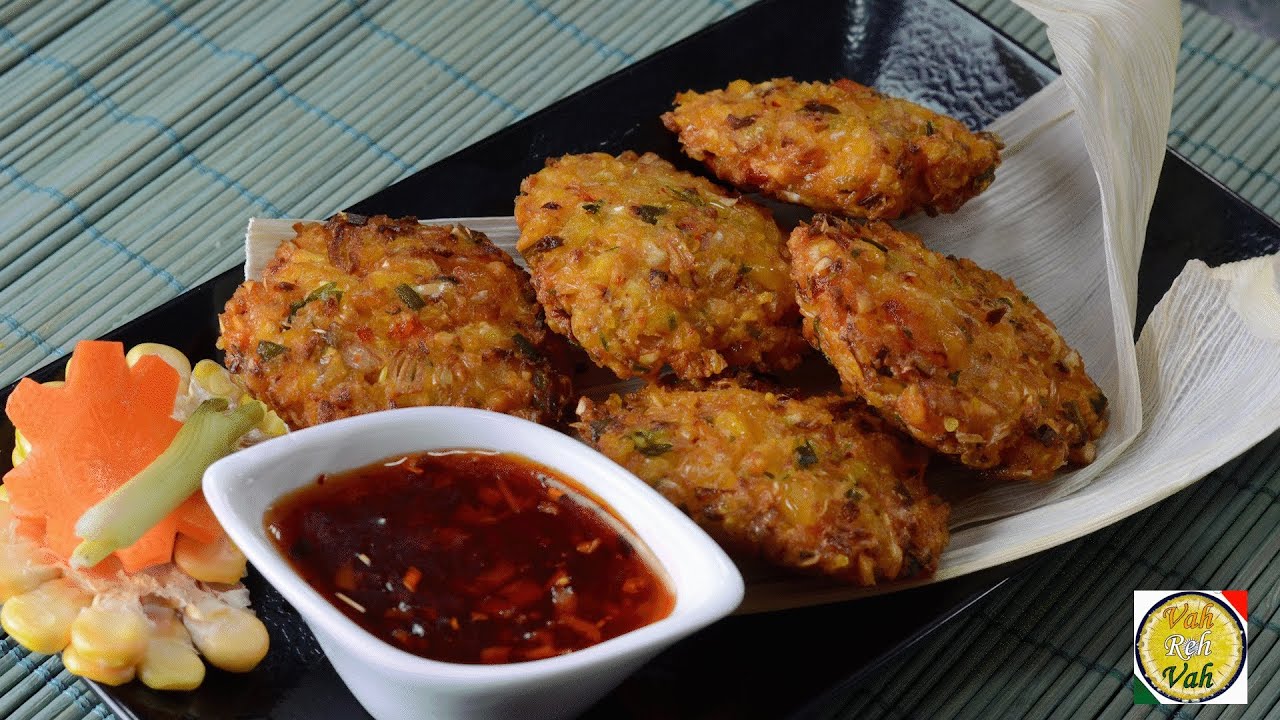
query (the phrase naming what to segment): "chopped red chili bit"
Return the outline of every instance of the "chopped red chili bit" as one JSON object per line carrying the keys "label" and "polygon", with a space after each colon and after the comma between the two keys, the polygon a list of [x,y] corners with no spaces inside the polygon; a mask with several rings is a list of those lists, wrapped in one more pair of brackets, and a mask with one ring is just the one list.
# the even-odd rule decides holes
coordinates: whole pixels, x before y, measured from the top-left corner
{"label": "chopped red chili bit", "polygon": [[422,577],[422,573],[418,568],[411,566],[405,573],[402,581],[404,586],[411,592],[415,592]]}

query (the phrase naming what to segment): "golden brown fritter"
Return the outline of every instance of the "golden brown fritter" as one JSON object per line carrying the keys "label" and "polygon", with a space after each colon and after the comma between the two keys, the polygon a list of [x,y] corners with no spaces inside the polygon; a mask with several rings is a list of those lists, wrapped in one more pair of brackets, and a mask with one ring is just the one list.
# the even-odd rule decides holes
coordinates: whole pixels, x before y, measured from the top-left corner
{"label": "golden brown fritter", "polygon": [[926,489],[923,479],[928,453],[889,430],[860,404],[834,396],[797,400],[765,390],[749,389],[724,379],[703,390],[671,390],[653,386],[597,404],[584,397],[580,404],[578,430],[596,448],[649,483],[729,549],[790,569],[861,585],[931,575],[948,540],[949,507]]}
{"label": "golden brown fritter", "polygon": [[846,78],[830,83],[799,83],[786,77],[753,85],[737,79],[725,89],[702,93],[690,91],[676,95],[674,110],[662,116],[666,127],[677,133],[687,155],[706,164],[719,178],[736,186],[822,211],[843,213],[852,217],[894,219],[922,210],[931,215],[952,212],[990,186],[1000,159],[1001,140],[989,132],[972,133],[961,122],[903,99],[888,97]]}
{"label": "golden brown fritter", "polygon": [[514,210],[521,233],[518,248],[528,262],[551,328],[580,345],[595,363],[622,377],[656,377],[666,365],[682,378],[706,378],[732,366],[773,370],[793,368],[808,349],[802,338],[783,236],[767,209],[731,195],[709,181],[678,170],[657,155],[626,152],[616,158],[606,154],[571,155],[547,161],[546,168],[524,180]]}
{"label": "golden brown fritter", "polygon": [[807,337],[836,367],[847,390],[859,395],[925,445],[1000,478],[1045,479],[1066,463],[1087,464],[1095,458],[1095,441],[1106,428],[1106,398],[1086,372],[1080,355],[1066,344],[1051,321],[1012,282],[965,259],[946,257],[925,248],[918,236],[898,231],[881,221],[864,225],[820,214],[794,230],[789,240]]}
{"label": "golden brown fritter", "polygon": [[548,332],[527,274],[482,234],[463,227],[423,226],[413,218],[338,216],[325,223],[296,224],[297,237],[280,245],[261,282],[247,281],[236,290],[219,319],[228,368],[294,429],[353,415],[404,406],[453,405],[490,409],[545,423],[560,419],[570,386],[559,365],[563,341]]}

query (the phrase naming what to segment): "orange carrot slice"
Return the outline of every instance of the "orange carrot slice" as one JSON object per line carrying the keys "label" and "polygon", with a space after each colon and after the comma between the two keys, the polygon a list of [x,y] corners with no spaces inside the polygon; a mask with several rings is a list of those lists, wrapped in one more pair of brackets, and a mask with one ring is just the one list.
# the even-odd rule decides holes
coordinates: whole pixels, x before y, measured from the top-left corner
{"label": "orange carrot slice", "polygon": [[222,537],[225,533],[206,501],[202,492],[197,492],[185,501],[183,505],[176,511],[177,530],[182,533],[203,544],[210,544]]}
{"label": "orange carrot slice", "polygon": [[[145,356],[132,367],[126,364],[123,345],[114,342],[82,341],[73,352],[73,369],[62,387],[48,387],[25,378],[10,396],[5,412],[32,445],[26,461],[5,475],[12,510],[26,528],[44,523],[42,544],[66,560],[79,543],[73,528],[82,514],[154,461],[168,447],[181,425],[172,415],[179,379],[177,372],[157,356]],[[222,533],[201,495],[192,498],[129,547],[114,553],[124,570],[131,572],[171,561],[175,533],[181,530],[201,541],[210,542]]]}

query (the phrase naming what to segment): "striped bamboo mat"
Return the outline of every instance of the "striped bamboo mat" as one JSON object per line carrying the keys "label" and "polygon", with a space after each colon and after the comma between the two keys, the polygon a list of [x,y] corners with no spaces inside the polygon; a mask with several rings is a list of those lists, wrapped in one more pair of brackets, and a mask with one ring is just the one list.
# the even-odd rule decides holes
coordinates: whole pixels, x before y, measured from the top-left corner
{"label": "striped bamboo mat", "polygon": [[[9,382],[69,349],[76,338],[96,336],[238,262],[245,216],[325,216],[746,5],[750,0],[671,0],[606,4],[582,0],[496,0],[490,3],[345,1],[206,3],[172,0],[27,1],[0,6],[0,213],[0,384]],[[907,716],[1124,715],[1133,711],[1125,623],[1101,632],[1073,633],[1082,618],[1105,615],[1128,601],[1130,587],[1248,587],[1256,599],[1251,626],[1253,697],[1247,716],[1263,717],[1261,702],[1280,694],[1280,653],[1268,653],[1279,635],[1280,567],[1267,568],[1280,546],[1276,439],[1158,507],[1071,546],[994,598],[831,709],[832,717]],[[1280,215],[1280,136],[1274,120],[1280,99],[1280,53],[1274,44],[1188,6],[1170,144],[1273,216]],[[45,720],[112,716],[55,658],[32,656],[0,637],[0,717]],[[961,0],[1033,51],[1051,56],[1042,28],[1006,0]],[[1167,541],[1162,531],[1198,506],[1218,508],[1195,533]]]}

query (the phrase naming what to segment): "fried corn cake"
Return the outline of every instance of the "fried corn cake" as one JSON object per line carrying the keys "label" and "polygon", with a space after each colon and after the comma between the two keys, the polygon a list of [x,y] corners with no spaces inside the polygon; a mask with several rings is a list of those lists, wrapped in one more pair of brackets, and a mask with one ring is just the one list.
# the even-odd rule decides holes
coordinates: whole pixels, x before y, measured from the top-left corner
{"label": "fried corn cake", "polygon": [[1044,480],[1066,464],[1089,464],[1096,455],[1095,442],[1106,429],[1107,398],[1086,372],[1081,355],[1067,345],[1049,318],[1009,280],[966,260],[931,252],[916,235],[898,231],[881,221],[863,224],[823,215],[797,227],[789,238],[806,335],[836,368],[846,389],[862,398],[921,443],[996,478]]}
{"label": "fried corn cake", "polygon": [[520,236],[518,247],[531,268],[534,284],[551,328],[579,345],[595,363],[622,377],[655,377],[667,367],[681,378],[706,378],[733,366],[775,370],[794,368],[808,349],[800,333],[794,286],[790,277],[785,239],[767,209],[735,196],[707,180],[678,170],[657,155],[625,152],[616,157],[601,153],[574,155],[548,160],[545,168],[524,180],[514,208]]}
{"label": "fried corn cake", "polygon": [[226,364],[254,396],[268,404],[294,429],[377,410],[418,405],[454,405],[496,410],[546,424],[560,420],[570,390],[561,363],[563,341],[548,331],[527,274],[482,234],[460,226],[424,226],[415,219],[339,215],[326,222],[295,225],[297,236],[281,244],[260,282],[248,281],[239,287],[220,316],[220,347],[226,351]]}
{"label": "fried corn cake", "polygon": [[654,386],[596,403],[584,397],[579,406],[578,431],[590,444],[649,483],[729,549],[793,571],[821,575],[863,586],[932,574],[948,539],[949,506],[928,491],[923,481],[928,453],[898,435],[859,403],[835,396],[800,399],[722,379],[703,389],[670,389]]}
{"label": "fried corn cake", "polygon": [[744,190],[756,190],[780,200],[859,218],[895,219],[920,211],[932,214],[953,212],[990,185],[1000,161],[1001,140],[989,132],[972,132],[961,122],[906,100],[890,97],[845,78],[829,84],[800,82],[785,78],[754,84],[739,79],[723,89],[702,93],[690,91],[676,95],[674,109],[661,118],[668,129],[677,133],[687,155],[706,164],[719,178]]}

